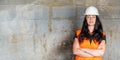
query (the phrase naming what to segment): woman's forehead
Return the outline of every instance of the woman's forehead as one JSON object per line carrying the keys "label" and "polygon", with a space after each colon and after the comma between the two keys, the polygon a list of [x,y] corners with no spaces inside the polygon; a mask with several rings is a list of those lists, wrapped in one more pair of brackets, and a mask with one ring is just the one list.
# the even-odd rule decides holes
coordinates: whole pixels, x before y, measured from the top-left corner
{"label": "woman's forehead", "polygon": [[85,15],[88,16],[97,16],[95,15]]}

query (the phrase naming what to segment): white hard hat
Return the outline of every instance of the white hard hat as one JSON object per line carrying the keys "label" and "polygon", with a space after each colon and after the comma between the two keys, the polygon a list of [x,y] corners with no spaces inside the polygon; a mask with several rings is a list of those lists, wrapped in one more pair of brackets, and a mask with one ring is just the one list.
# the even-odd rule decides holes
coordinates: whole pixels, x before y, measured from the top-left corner
{"label": "white hard hat", "polygon": [[84,15],[99,15],[98,9],[96,7],[92,6],[91,6],[87,8]]}

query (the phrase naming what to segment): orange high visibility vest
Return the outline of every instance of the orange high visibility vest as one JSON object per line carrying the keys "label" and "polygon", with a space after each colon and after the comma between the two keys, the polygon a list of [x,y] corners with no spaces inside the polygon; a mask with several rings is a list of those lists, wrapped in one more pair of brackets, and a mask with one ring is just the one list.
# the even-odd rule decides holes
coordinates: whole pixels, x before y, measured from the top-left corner
{"label": "orange high visibility vest", "polygon": [[[86,48],[93,49],[97,49],[99,45],[99,44],[96,40],[92,40],[91,44],[90,45],[90,41],[86,39],[85,38],[81,44],[80,42],[80,48]],[[102,60],[102,56],[89,57],[84,57],[76,55],[75,60]],[[76,33],[76,34],[78,37],[81,32],[81,30],[77,30]]]}

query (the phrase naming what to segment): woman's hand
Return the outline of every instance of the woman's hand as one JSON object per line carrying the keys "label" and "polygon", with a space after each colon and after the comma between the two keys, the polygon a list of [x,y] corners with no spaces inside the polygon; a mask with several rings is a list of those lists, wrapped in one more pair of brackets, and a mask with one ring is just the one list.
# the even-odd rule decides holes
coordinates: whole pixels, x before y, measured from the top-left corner
{"label": "woman's hand", "polygon": [[102,40],[100,44],[97,49],[93,49],[81,48],[81,50],[85,52],[94,56],[103,56],[103,55],[105,51],[106,45],[105,40]]}
{"label": "woman's hand", "polygon": [[79,47],[79,42],[77,38],[75,38],[73,45],[73,54],[84,57],[92,57],[94,56],[90,54],[85,52],[86,51],[81,50],[80,45]]}

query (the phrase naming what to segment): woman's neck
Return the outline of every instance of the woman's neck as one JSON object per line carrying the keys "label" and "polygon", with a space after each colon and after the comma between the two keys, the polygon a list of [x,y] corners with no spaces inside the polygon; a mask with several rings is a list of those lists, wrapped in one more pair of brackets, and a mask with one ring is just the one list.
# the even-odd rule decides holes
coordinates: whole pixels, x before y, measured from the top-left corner
{"label": "woman's neck", "polygon": [[94,26],[88,26],[89,33],[92,34],[94,30]]}

